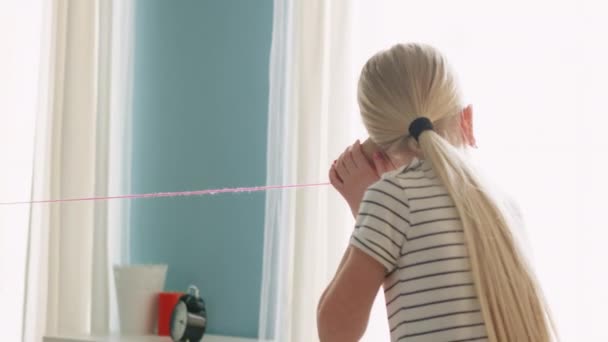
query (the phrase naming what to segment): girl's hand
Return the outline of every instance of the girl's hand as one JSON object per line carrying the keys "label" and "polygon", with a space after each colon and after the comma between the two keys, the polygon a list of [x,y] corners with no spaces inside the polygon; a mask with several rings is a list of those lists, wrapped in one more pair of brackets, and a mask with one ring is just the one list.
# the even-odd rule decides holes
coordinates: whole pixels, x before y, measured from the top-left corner
{"label": "girl's hand", "polygon": [[329,171],[329,177],[332,185],[344,198],[347,202],[355,218],[358,213],[359,206],[365,192],[369,186],[379,180],[380,176],[384,173],[394,169],[394,167],[388,158],[378,151],[373,156],[373,166],[364,155],[358,139],[354,144],[346,149],[344,153],[334,162]]}

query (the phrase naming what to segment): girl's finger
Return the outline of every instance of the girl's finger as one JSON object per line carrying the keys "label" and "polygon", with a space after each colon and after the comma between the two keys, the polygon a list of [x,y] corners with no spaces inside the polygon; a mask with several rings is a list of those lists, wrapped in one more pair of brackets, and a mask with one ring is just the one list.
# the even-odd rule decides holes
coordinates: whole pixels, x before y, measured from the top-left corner
{"label": "girl's finger", "polygon": [[367,170],[371,170],[371,166],[367,159],[363,153],[362,147],[358,140],[353,146],[351,152],[354,162],[355,163],[357,168],[364,170],[369,169]]}
{"label": "girl's finger", "polygon": [[343,180],[350,175],[350,174],[345,164],[344,158],[344,154],[342,154],[338,159],[335,165],[335,168],[339,177]]}
{"label": "girl's finger", "polygon": [[[352,146],[347,147],[347,148],[343,154],[343,162],[346,169],[348,170],[352,170],[356,168],[356,165],[353,159],[352,152]],[[349,175],[351,173],[353,173],[349,171]]]}
{"label": "girl's finger", "polygon": [[330,183],[337,189],[341,189],[343,185],[343,181],[342,180],[339,176],[335,168],[335,164],[330,168],[329,175]]}

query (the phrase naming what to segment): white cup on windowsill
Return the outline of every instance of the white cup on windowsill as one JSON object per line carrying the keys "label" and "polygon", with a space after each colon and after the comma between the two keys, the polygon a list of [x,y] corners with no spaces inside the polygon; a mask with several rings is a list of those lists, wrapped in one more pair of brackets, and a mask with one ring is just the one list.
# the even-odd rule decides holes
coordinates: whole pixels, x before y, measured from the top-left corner
{"label": "white cup on windowsill", "polygon": [[158,293],[163,291],[165,283],[168,265],[114,265],[114,274],[119,315],[120,329],[121,335],[151,335],[155,333],[155,327],[157,319],[158,307]]}

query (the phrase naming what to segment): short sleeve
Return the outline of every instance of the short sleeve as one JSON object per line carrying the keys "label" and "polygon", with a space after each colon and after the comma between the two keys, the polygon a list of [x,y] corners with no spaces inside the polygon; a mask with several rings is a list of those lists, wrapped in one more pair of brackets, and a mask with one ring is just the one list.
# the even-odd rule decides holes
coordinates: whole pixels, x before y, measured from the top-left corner
{"label": "short sleeve", "polygon": [[406,235],[409,225],[409,206],[404,191],[388,181],[382,179],[368,188],[360,205],[355,227],[349,243],[361,250],[382,264],[388,273],[394,270],[399,259],[403,244],[407,240]]}

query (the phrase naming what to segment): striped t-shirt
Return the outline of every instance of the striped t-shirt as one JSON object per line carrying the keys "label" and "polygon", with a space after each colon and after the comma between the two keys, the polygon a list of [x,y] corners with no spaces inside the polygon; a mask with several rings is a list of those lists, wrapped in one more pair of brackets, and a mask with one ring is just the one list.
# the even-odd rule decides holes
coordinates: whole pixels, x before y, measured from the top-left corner
{"label": "striped t-shirt", "polygon": [[408,165],[384,175],[379,181],[369,187],[360,206],[355,228],[350,243],[380,262],[388,270],[383,286],[392,341],[422,342],[463,341],[487,341],[486,330],[474,286],[461,222],[453,201],[427,161],[415,159]]}

